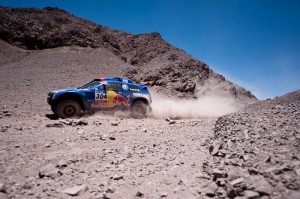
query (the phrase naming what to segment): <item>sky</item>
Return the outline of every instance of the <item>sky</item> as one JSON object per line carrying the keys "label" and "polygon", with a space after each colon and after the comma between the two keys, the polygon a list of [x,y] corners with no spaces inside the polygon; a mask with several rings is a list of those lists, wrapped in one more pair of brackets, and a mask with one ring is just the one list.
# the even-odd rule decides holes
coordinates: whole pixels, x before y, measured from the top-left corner
{"label": "sky", "polygon": [[108,27],[136,34],[155,32],[159,32],[165,40],[196,58],[208,64],[210,68],[224,76],[228,79],[244,87],[252,92],[260,99],[272,98],[300,89],[300,0],[295,0],[0,0],[0,6],[15,7],[30,7],[43,8],[48,6],[61,8],[75,15]]}

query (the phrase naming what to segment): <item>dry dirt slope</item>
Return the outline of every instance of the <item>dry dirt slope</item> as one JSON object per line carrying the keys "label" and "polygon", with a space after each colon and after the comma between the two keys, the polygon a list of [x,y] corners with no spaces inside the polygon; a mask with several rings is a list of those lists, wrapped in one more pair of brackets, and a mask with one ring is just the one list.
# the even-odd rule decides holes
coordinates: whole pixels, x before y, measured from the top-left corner
{"label": "dry dirt slope", "polygon": [[121,76],[128,65],[120,60],[112,53],[104,49],[96,49],[77,47],[62,47],[54,49],[47,49],[40,51],[27,51],[20,53],[20,58],[14,55],[18,55],[15,50],[16,48],[2,41],[1,40],[0,45],[5,46],[7,50],[6,52],[11,51],[16,53],[12,53],[15,57],[9,58],[9,62],[1,66],[0,80],[1,98],[1,107],[6,106],[10,109],[15,109],[20,112],[25,111],[29,113],[44,115],[50,111],[46,101],[47,93],[52,90],[56,90],[66,88],[74,88],[82,85],[93,79],[105,76]]}
{"label": "dry dirt slope", "polygon": [[[62,10],[56,8],[34,9],[16,9],[0,7],[0,39],[6,41],[15,46],[31,50],[40,49],[46,49],[65,46],[73,46],[88,47],[96,49],[103,49],[112,53],[117,58],[123,61],[126,70],[122,75],[133,79],[138,82],[155,87],[159,91],[164,87],[164,94],[182,97],[196,97],[200,93],[207,93],[216,88],[207,89],[211,82],[217,83],[220,88],[227,95],[236,99],[244,105],[256,101],[256,99],[251,93],[227,80],[223,77],[213,72],[207,65],[200,61],[195,59],[181,50],[172,46],[161,37],[159,33],[142,34],[136,35],[108,28],[74,16]],[[42,67],[47,67],[47,65],[43,65]],[[106,60],[106,57],[101,58]]]}

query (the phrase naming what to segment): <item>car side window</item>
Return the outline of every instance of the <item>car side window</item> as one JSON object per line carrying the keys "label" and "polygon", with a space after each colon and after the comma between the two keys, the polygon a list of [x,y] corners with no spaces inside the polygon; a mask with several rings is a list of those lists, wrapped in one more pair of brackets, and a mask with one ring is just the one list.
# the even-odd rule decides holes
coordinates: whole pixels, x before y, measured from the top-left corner
{"label": "car side window", "polygon": [[106,86],[102,84],[99,88],[98,86],[98,90],[106,90]]}
{"label": "car side window", "polygon": [[107,86],[107,91],[113,91],[122,90],[122,88],[121,84],[117,84],[111,83],[109,84],[107,84],[106,88]]}

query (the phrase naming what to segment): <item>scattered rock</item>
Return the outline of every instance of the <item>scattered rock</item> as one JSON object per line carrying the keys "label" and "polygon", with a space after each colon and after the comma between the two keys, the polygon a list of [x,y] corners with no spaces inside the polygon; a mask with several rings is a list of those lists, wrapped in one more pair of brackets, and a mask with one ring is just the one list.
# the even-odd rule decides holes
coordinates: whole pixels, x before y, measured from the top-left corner
{"label": "scattered rock", "polygon": [[120,124],[117,122],[112,122],[111,125],[114,126],[118,126]]}
{"label": "scattered rock", "polygon": [[74,120],[70,119],[66,118],[68,119],[61,119],[60,122],[61,124],[69,126],[84,126],[88,125],[88,121],[84,119]]}
{"label": "scattered rock", "polygon": [[5,184],[1,183],[0,184],[0,192],[7,193],[7,188]]}
{"label": "scattered rock", "polygon": [[87,185],[79,185],[81,186],[76,186],[69,188],[63,190],[62,192],[71,196],[77,196],[83,193],[88,189]]}
{"label": "scattered rock", "polygon": [[299,177],[300,175],[300,168],[296,169],[295,168],[295,172]]}
{"label": "scattered rock", "polygon": [[7,117],[13,116],[10,114],[12,113],[4,113],[4,116]]}
{"label": "scattered rock", "polygon": [[59,172],[57,168],[56,168],[54,164],[50,163],[51,164],[48,164],[40,168],[39,173],[39,177],[41,178],[48,177],[53,179],[59,176]]}
{"label": "scattered rock", "polygon": [[63,124],[61,123],[54,123],[52,124],[46,124],[46,127],[50,128],[51,127],[62,128],[63,126]]}
{"label": "scattered rock", "polygon": [[227,194],[226,190],[222,189],[223,188],[218,188],[215,194],[215,196],[217,196],[219,198],[228,198],[227,195]]}
{"label": "scattered rock", "polygon": [[218,188],[217,184],[213,182],[207,186],[204,191],[205,194],[210,197],[214,197],[216,192]]}
{"label": "scattered rock", "polygon": [[166,192],[162,192],[160,195],[161,198],[167,197],[168,195],[168,193]]}
{"label": "scattered rock", "polygon": [[169,125],[174,124],[176,124],[176,121],[175,120],[171,120],[170,122],[169,120]]}
{"label": "scattered rock", "polygon": [[186,178],[182,178],[182,180],[181,178],[177,184],[180,185],[187,185],[188,184],[188,180]]}
{"label": "scattered rock", "polygon": [[94,125],[98,126],[102,125],[102,122],[98,121],[94,121],[93,125],[94,123]]}
{"label": "scattered rock", "polygon": [[215,181],[217,178],[226,178],[228,175],[226,171],[222,171],[218,169],[213,169],[212,174]]}
{"label": "scattered rock", "polygon": [[145,195],[141,192],[139,190],[136,194],[137,197],[143,197]]}
{"label": "scattered rock", "polygon": [[228,198],[229,197],[230,198],[234,198],[238,195],[237,191],[238,190],[234,188],[233,185],[232,185],[229,183],[228,182],[225,186]]}
{"label": "scattered rock", "polygon": [[210,176],[204,173],[200,173],[196,175],[197,178],[208,179],[210,179]]}
{"label": "scattered rock", "polygon": [[249,155],[243,155],[243,160],[245,161],[249,160]]}
{"label": "scattered rock", "polygon": [[88,125],[88,121],[83,119],[80,120],[75,122],[74,122],[76,126],[84,126]]}
{"label": "scattered rock", "polygon": [[226,180],[223,178],[218,178],[216,181],[217,185],[223,187],[226,185]]}
{"label": "scattered rock", "polygon": [[253,191],[249,190],[245,190],[247,191],[244,191],[244,196],[248,199],[254,199],[259,197],[260,196],[258,192]]}
{"label": "scattered rock", "polygon": [[23,127],[15,127],[15,131],[16,130],[22,131],[23,129]]}
{"label": "scattered rock", "polygon": [[270,184],[270,183],[265,180],[262,180],[256,184],[255,187],[255,191],[256,191],[263,195],[271,195],[273,192],[273,188]]}
{"label": "scattered rock", "polygon": [[105,141],[107,138],[107,136],[105,135],[99,135],[99,139],[103,141]]}
{"label": "scattered rock", "polygon": [[191,124],[191,126],[197,126],[198,124],[198,122],[197,121],[193,121],[189,124]]}
{"label": "scattered rock", "polygon": [[111,187],[109,187],[106,189],[106,193],[114,193],[116,189]]}
{"label": "scattered rock", "polygon": [[110,136],[109,139],[111,140],[115,140],[117,139],[113,136]]}
{"label": "scattered rock", "polygon": [[46,148],[48,148],[52,146],[50,145],[52,144],[48,143],[43,146]]}
{"label": "scattered rock", "polygon": [[59,160],[56,166],[57,168],[61,169],[67,167],[68,163],[64,160]]}
{"label": "scattered rock", "polygon": [[142,132],[146,133],[148,131],[146,130],[148,129],[144,128],[143,127]]}
{"label": "scattered rock", "polygon": [[10,127],[11,129],[11,125],[4,125],[3,127],[2,125],[0,131],[3,132],[7,132]]}
{"label": "scattered rock", "polygon": [[248,171],[250,175],[253,175],[258,173],[258,170],[256,168],[252,167],[251,167],[247,169],[249,170]]}
{"label": "scattered rock", "polygon": [[219,150],[220,148],[221,150],[221,144],[215,144],[217,145],[212,145],[209,147],[209,151],[212,156],[216,156],[218,154]]}
{"label": "scattered rock", "polygon": [[248,133],[249,131],[250,130],[246,129],[242,132],[244,133],[244,137],[245,139],[249,139],[250,138]]}
{"label": "scattered rock", "polygon": [[23,189],[29,189],[33,188],[34,185],[32,181],[30,181],[26,182],[23,186]]}
{"label": "scattered rock", "polygon": [[123,175],[119,174],[115,174],[112,178],[114,180],[119,180],[123,179]]}
{"label": "scattered rock", "polygon": [[240,183],[244,181],[244,178],[242,177],[240,178],[238,178],[232,181],[230,181],[230,184],[234,186],[235,185]]}

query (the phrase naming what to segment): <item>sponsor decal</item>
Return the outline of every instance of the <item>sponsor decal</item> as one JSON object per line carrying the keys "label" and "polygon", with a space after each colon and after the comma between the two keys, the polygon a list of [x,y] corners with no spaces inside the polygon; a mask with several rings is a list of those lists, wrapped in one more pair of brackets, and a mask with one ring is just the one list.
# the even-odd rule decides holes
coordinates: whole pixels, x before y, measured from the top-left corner
{"label": "sponsor decal", "polygon": [[96,101],[90,105],[92,106],[90,107],[95,108],[108,108],[109,107],[107,103],[107,101]]}
{"label": "sponsor decal", "polygon": [[116,105],[121,105],[130,106],[130,95],[127,96],[127,99],[122,96],[118,94],[119,95],[117,95],[114,97],[112,102]]}
{"label": "sponsor decal", "polygon": [[95,100],[93,104],[91,104],[91,107],[96,108],[112,108],[112,107],[124,105],[125,106],[130,106],[130,95],[126,96],[128,97],[126,98],[119,94],[113,91],[107,91],[107,93],[95,93]]}
{"label": "sponsor decal", "polygon": [[96,108],[107,108],[108,106],[108,93],[97,93],[96,91],[95,96],[95,100],[93,104],[91,104],[91,107]]}
{"label": "sponsor decal", "polygon": [[133,93],[133,96],[140,97],[140,96],[144,96],[144,94],[140,93]]}
{"label": "sponsor decal", "polygon": [[99,101],[97,100],[103,101],[107,101],[108,97],[106,93],[95,93],[95,100],[96,100]]}
{"label": "sponsor decal", "polygon": [[130,88],[130,91],[135,92],[140,92],[140,89],[136,88]]}
{"label": "sponsor decal", "polygon": [[128,91],[129,88],[128,85],[124,84],[122,86],[123,90]]}

